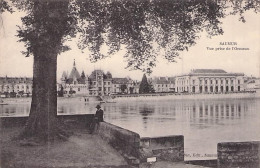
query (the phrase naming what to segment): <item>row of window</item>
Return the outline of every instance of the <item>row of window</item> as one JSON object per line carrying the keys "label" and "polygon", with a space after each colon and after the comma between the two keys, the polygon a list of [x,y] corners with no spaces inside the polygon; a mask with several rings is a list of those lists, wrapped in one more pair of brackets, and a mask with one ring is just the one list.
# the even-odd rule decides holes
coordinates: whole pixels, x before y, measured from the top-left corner
{"label": "row of window", "polygon": [[[217,86],[216,85],[214,89],[213,86],[212,86],[208,88],[208,86],[202,87],[201,85],[199,88],[199,92],[203,93],[201,92],[205,91],[203,92],[224,92],[224,88],[222,85],[220,88]],[[189,91],[189,87],[177,87],[177,92],[180,91],[185,91],[183,92],[187,91],[187,92]],[[230,92],[229,91],[233,92],[234,90],[234,86],[229,87],[227,86],[226,85],[225,90],[226,92]],[[239,85],[237,88],[237,91],[241,91],[241,87]],[[192,87],[192,92],[195,92],[195,86]]]}
{"label": "row of window", "polygon": [[[14,88],[16,87],[10,86],[6,85],[8,86],[4,85],[1,85],[3,86],[0,86],[0,88],[5,88],[5,87],[9,89],[10,88]],[[29,86],[23,86],[22,84],[21,88],[24,89],[26,87],[28,90],[29,88]],[[19,89],[21,87],[17,86],[16,88]]]}
{"label": "row of window", "polygon": [[159,85],[161,84],[157,84],[157,87],[171,87],[171,85],[165,84],[166,85],[163,84]]}
{"label": "row of window", "polygon": [[[229,84],[229,80],[225,80],[225,83],[228,84]],[[209,80],[210,84],[213,84],[213,80]],[[218,84],[219,80],[215,80],[215,84]],[[223,84],[224,80],[220,80],[220,84]],[[208,80],[205,80],[205,84],[208,84]],[[234,84],[234,80],[231,80],[231,84]],[[203,80],[200,80],[200,84],[202,84]],[[193,84],[195,84],[195,80],[193,80]],[[240,80],[238,80],[238,84],[240,84]]]}
{"label": "row of window", "polygon": [[[224,80],[204,80],[200,80],[200,84],[204,83],[202,82],[204,81],[205,84],[208,84],[208,82],[211,84],[213,84],[214,82],[215,81],[215,85],[216,83],[217,85],[219,81],[222,85],[224,81]],[[184,80],[180,80],[179,79],[178,84],[183,84],[181,85],[185,84],[185,81]],[[192,84],[194,85],[196,81],[197,80],[192,80]],[[229,80],[225,80],[225,82],[227,84],[229,84]],[[231,84],[234,84],[234,80],[231,80]],[[190,83],[189,82],[189,80],[186,80],[186,84]],[[237,84],[240,84],[240,80],[236,81],[239,83]]]}

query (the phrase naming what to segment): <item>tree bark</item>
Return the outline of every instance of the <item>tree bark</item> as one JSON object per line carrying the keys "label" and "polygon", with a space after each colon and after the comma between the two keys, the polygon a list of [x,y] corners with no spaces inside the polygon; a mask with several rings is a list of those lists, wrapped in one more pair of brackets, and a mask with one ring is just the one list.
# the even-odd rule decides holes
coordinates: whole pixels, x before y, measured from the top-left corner
{"label": "tree bark", "polygon": [[57,55],[54,51],[47,51],[42,48],[38,48],[34,53],[33,79],[33,83],[32,100],[29,118],[26,125],[25,130],[25,135],[28,137],[38,137],[46,140],[52,139],[57,133],[59,128],[58,124],[57,113],[57,91],[56,87]]}

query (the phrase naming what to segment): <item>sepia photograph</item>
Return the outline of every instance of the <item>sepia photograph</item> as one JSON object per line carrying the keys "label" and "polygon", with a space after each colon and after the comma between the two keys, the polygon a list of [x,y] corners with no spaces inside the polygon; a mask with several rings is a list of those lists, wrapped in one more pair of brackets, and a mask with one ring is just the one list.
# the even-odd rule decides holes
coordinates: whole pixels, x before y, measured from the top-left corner
{"label": "sepia photograph", "polygon": [[260,168],[260,4],[260,0],[0,0],[0,168],[146,168]]}

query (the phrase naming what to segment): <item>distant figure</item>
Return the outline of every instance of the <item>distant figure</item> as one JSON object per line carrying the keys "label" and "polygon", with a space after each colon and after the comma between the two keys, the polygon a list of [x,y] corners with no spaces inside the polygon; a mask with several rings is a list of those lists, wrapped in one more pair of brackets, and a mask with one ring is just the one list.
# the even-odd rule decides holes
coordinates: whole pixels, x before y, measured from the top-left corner
{"label": "distant figure", "polygon": [[97,128],[98,130],[99,125],[99,122],[103,122],[104,120],[103,118],[104,114],[103,110],[102,110],[100,105],[97,105],[96,107],[97,111],[96,109],[96,115],[95,113],[94,118],[91,124],[90,125],[90,134],[92,134]]}

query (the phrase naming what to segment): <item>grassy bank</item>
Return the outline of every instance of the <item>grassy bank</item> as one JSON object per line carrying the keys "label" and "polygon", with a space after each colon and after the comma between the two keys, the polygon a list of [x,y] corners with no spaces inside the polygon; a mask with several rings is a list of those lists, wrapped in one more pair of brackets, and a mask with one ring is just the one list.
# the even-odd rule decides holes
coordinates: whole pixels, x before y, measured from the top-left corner
{"label": "grassy bank", "polygon": [[35,167],[39,168],[52,167],[115,167],[128,167],[124,159],[110,146],[97,135],[91,135],[84,129],[77,129],[73,130],[74,134],[66,141],[57,142],[36,146],[23,146],[19,143],[20,141],[14,139],[22,130],[22,128],[17,127],[13,128],[1,128],[0,135],[0,167],[7,168],[31,168]]}

